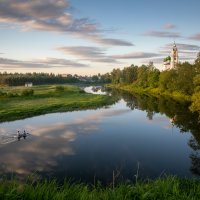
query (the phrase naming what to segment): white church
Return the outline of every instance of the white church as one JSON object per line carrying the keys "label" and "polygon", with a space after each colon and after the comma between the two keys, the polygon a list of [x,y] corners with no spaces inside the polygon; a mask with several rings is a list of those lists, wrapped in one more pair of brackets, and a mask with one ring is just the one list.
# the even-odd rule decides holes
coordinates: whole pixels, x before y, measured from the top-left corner
{"label": "white church", "polygon": [[173,48],[171,52],[171,56],[168,56],[168,57],[164,59],[164,70],[169,70],[175,68],[178,63],[178,50],[176,45],[174,41],[174,43]]}

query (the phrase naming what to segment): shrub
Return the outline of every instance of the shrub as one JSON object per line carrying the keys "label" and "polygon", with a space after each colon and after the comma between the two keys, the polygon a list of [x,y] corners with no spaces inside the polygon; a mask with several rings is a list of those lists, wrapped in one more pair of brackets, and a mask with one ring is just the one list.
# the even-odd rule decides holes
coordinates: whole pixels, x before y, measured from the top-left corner
{"label": "shrub", "polygon": [[82,89],[78,92],[82,94],[85,93],[87,93]]}
{"label": "shrub", "polygon": [[64,87],[62,86],[56,86],[55,91],[59,92],[63,92],[64,91]]}
{"label": "shrub", "polygon": [[4,92],[0,90],[0,96],[5,96],[5,93]]}
{"label": "shrub", "polygon": [[21,95],[24,96],[33,96],[34,92],[34,90],[32,89],[26,89],[22,91]]}
{"label": "shrub", "polygon": [[7,95],[7,97],[17,97],[19,95],[16,93],[8,92]]}

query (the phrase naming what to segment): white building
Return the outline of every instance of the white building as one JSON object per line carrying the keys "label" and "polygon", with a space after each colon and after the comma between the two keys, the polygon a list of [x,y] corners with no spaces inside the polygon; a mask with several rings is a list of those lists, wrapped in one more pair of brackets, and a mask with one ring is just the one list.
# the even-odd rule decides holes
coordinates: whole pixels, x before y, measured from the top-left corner
{"label": "white building", "polygon": [[33,83],[31,82],[26,82],[25,85],[25,87],[32,87],[33,85]]}
{"label": "white building", "polygon": [[178,63],[178,50],[176,45],[175,42],[174,43],[171,53],[170,57],[167,57],[170,59],[164,60],[164,64],[165,70],[169,70],[175,68]]}

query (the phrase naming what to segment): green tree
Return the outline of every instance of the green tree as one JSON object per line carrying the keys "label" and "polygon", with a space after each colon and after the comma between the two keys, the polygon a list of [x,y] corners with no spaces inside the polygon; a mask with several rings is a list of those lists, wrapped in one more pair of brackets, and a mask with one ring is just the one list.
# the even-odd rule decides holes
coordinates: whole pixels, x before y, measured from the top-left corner
{"label": "green tree", "polygon": [[189,95],[191,95],[193,92],[194,88],[193,79],[195,75],[195,69],[194,65],[191,64],[187,62],[183,62],[185,63],[179,64],[177,65],[177,69],[176,86],[176,90],[181,92],[182,93]]}
{"label": "green tree", "polygon": [[168,71],[164,71],[160,74],[159,83],[159,87],[163,90],[168,90],[172,92],[173,91],[175,91],[176,87],[176,80],[177,74],[176,70],[173,69]]}

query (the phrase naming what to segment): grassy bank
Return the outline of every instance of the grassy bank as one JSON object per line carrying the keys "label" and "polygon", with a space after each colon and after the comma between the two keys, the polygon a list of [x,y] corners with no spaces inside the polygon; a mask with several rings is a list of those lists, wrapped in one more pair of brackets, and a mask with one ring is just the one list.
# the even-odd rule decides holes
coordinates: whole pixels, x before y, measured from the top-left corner
{"label": "grassy bank", "polygon": [[155,180],[150,180],[142,182],[138,182],[135,184],[120,184],[114,188],[110,187],[94,186],[90,186],[82,184],[70,184],[67,182],[62,185],[63,186],[58,186],[55,181],[49,182],[31,183],[21,184],[16,181],[0,181],[0,198],[6,200],[14,199],[17,200],[24,199],[29,200],[54,199],[63,200],[65,199],[70,200],[70,199],[74,200],[78,199],[85,200],[94,200],[98,199],[115,200],[119,199],[122,200],[131,200],[135,199],[140,200],[158,199],[162,200],[169,199],[200,200],[200,182],[198,181],[187,179],[181,179],[174,177],[167,177],[165,178],[159,178]]}
{"label": "grassy bank", "polygon": [[88,94],[83,91],[78,87],[74,86],[65,86],[45,85],[40,86],[35,86],[30,89],[26,89],[23,87],[1,87],[0,106],[0,122],[14,120],[48,113],[57,112],[61,112],[86,109],[96,108],[113,103],[114,101],[111,97],[98,95]]}
{"label": "grassy bank", "polygon": [[133,84],[126,85],[122,84],[107,84],[107,87],[117,89],[123,90],[131,93],[144,94],[155,96],[157,97],[162,96],[171,98],[175,100],[182,101],[191,101],[191,96],[187,95],[177,92],[162,91],[160,88],[143,88]]}

